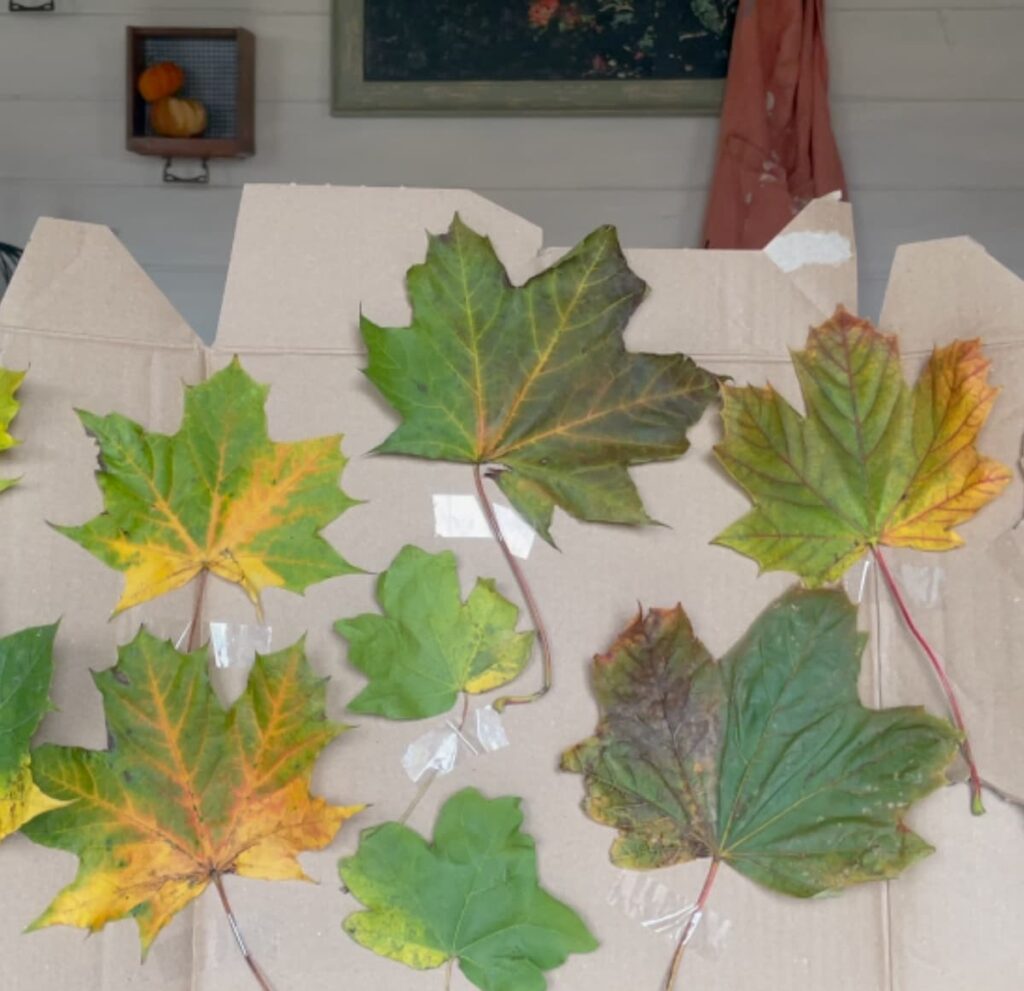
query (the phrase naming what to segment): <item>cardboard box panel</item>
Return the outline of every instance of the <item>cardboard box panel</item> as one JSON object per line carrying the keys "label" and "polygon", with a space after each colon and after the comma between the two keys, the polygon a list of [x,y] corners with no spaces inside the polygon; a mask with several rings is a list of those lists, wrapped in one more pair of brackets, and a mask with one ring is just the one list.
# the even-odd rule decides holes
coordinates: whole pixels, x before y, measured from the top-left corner
{"label": "cardboard box panel", "polygon": [[[243,197],[217,342],[205,351],[109,234],[90,226],[42,220],[0,314],[0,358],[11,367],[32,366],[16,431],[25,442],[10,461],[26,478],[0,505],[14,525],[12,580],[0,586],[4,632],[63,614],[54,695],[62,710],[45,721],[45,738],[102,747],[103,717],[86,669],[106,667],[142,621],[168,636],[184,628],[192,603],[190,588],[106,622],[122,579],[43,523],[85,521],[101,506],[91,475],[96,454],[70,409],[125,412],[152,429],[177,429],[183,382],[196,382],[238,355],[254,378],[271,384],[268,417],[275,441],[344,432],[345,491],[367,502],[346,512],[325,534],[351,563],[380,572],[405,543],[455,551],[466,590],[477,576],[494,576],[504,595],[519,597],[492,541],[436,537],[432,496],[473,493],[469,466],[368,455],[396,424],[395,416],[362,375],[359,311],[386,325],[408,320],[404,270],[423,259],[426,230],[442,232],[455,212],[491,238],[517,284],[552,262],[564,249],[543,249],[539,229],[468,192],[254,186]],[[588,687],[588,658],[606,646],[637,608],[683,603],[708,647],[719,656],[792,580],[782,573],[757,577],[754,563],[708,541],[749,505],[712,458],[720,421],[709,411],[682,459],[633,471],[648,508],[666,526],[641,530],[580,524],[560,513],[554,531],[559,551],[537,540],[524,564],[550,625],[556,660],[556,689],[540,704],[507,712],[510,748],[483,757],[462,754],[456,770],[433,786],[409,823],[429,835],[437,806],[462,786],[523,797],[527,828],[537,839],[542,882],[582,914],[603,945],[548,975],[551,991],[660,988],[673,944],[637,918],[660,904],[654,896],[629,900],[607,853],[614,834],[582,816],[580,780],[556,771],[560,750],[592,732],[597,712]],[[969,819],[964,788],[933,797],[910,818],[941,853],[890,885],[868,885],[833,899],[800,902],[772,894],[725,870],[685,965],[684,986],[899,991],[1016,991],[1024,977],[1009,930],[1019,906],[1019,815],[992,799],[985,820]],[[407,745],[443,719],[409,723],[346,717],[344,707],[362,685],[331,626],[336,619],[375,609],[372,573],[325,581],[301,597],[272,589],[264,599],[275,650],[305,634],[313,668],[330,677],[330,714],[359,726],[330,747],[317,766],[314,784],[330,801],[372,803],[327,850],[302,857],[317,885],[226,880],[249,945],[279,990],[374,986],[404,991],[443,986],[442,974],[412,972],[359,948],[340,931],[341,919],[358,905],[339,890],[335,861],[355,849],[360,828],[400,816],[415,790],[399,763]],[[714,371],[759,384],[767,378],[796,403],[798,394],[788,355],[839,301],[856,308],[856,260],[848,206],[826,198],[810,205],[766,252],[632,251],[629,261],[653,288],[626,334],[632,350],[686,351]],[[240,989],[253,986],[215,896],[208,893],[168,927],[141,968],[132,923],[114,924],[88,940],[70,929],[20,936],[20,930],[73,874],[73,859],[14,838],[0,846],[0,878],[21,896],[0,907],[0,955],[34,988]],[[931,568],[936,601],[914,607],[951,659],[986,773],[1020,792],[1021,684],[1015,658],[1022,583],[1007,541],[1022,506],[1020,481],[964,530],[967,546],[951,555],[891,554],[898,569]],[[995,379],[1007,386],[982,440],[985,453],[1015,462],[1022,432],[1020,282],[963,239],[905,248],[898,256],[882,324],[901,333],[911,375],[932,343],[979,333],[990,343]],[[923,661],[882,601],[876,621],[871,574],[865,582],[862,626],[876,629],[861,681],[865,699],[940,703]],[[205,619],[254,624],[253,609],[238,589],[213,581]],[[692,864],[649,875],[677,898],[695,897],[707,865]],[[226,698],[240,689],[245,670],[217,672]],[[540,682],[536,659],[520,684]]]}

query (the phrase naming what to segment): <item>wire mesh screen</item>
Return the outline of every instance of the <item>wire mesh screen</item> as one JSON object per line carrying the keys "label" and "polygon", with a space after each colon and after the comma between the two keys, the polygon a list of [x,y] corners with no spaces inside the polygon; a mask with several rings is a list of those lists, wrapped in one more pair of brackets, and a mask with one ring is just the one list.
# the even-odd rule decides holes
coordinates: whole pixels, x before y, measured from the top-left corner
{"label": "wire mesh screen", "polygon": [[[148,66],[158,62],[171,61],[179,65],[185,73],[185,84],[178,95],[202,101],[208,113],[208,122],[203,138],[236,138],[238,133],[237,116],[238,49],[234,39],[156,37],[144,39],[144,64]],[[149,124],[147,115],[146,134],[153,134]]]}

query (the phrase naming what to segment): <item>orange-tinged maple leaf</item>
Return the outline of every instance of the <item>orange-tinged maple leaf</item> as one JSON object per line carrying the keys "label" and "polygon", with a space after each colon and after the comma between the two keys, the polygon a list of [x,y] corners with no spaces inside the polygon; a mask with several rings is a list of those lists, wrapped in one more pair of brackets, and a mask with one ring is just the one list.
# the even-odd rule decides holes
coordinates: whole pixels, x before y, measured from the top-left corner
{"label": "orange-tinged maple leaf", "polygon": [[345,729],[325,717],[325,685],[309,668],[302,643],[256,660],[247,689],[231,710],[223,710],[210,686],[205,651],[180,655],[172,645],[141,631],[134,641],[120,650],[117,666],[94,676],[104,699],[110,744],[107,751],[45,745],[32,755],[36,781],[49,796],[69,804],[35,818],[24,831],[36,842],[76,853],[81,861],[77,877],[32,925],[32,929],[61,923],[97,931],[108,922],[131,916],[137,921],[144,950],[178,911],[226,873],[271,880],[306,879],[296,854],[328,846],[344,821],[363,806],[334,807],[309,791],[313,765],[323,748]]}
{"label": "orange-tinged maple leaf", "polygon": [[720,534],[716,541],[756,559],[764,570],[795,571],[809,586],[835,580],[870,547],[885,545],[944,551],[964,542],[954,530],[1000,493],[1011,478],[1009,468],[979,453],[974,444],[999,391],[987,383],[989,365],[978,340],[958,341],[935,351],[912,391],[903,380],[896,337],[879,333],[868,321],[855,318],[840,307],[831,319],[811,331],[806,350],[792,355],[807,412],[803,417],[770,387],[723,387],[725,439],[715,450],[722,464],[752,498],[754,509]]}
{"label": "orange-tinged maple leaf", "polygon": [[205,570],[242,587],[259,610],[261,590],[271,586],[301,592],[312,583],[359,570],[344,560],[319,534],[319,530],[356,503],[337,484],[345,462],[340,450],[340,434],[290,443],[270,442],[264,408],[268,389],[250,379],[235,358],[231,365],[198,386],[187,388],[182,426],[174,436],[150,433],[124,416],[81,413],[81,420],[100,445],[101,469],[96,476],[104,496],[105,512],[82,526],[57,528],[112,567],[125,572],[125,587],[116,611],[124,610],[184,585]]}

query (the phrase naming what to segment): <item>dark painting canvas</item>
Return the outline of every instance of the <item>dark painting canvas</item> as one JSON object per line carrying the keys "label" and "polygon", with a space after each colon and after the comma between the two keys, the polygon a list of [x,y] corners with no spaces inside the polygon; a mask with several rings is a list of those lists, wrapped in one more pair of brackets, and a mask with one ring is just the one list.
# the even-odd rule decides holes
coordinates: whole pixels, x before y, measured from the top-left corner
{"label": "dark painting canvas", "polygon": [[364,0],[363,72],[366,82],[470,82],[718,79],[725,76],[737,0],[429,0]]}

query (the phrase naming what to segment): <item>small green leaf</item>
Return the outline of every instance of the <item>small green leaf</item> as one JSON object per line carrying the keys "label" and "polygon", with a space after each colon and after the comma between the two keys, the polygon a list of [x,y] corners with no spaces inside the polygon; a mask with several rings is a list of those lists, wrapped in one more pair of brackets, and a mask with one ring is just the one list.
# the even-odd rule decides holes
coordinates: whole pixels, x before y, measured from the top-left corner
{"label": "small green leaf", "polygon": [[368,376],[401,415],[404,422],[380,445],[380,452],[469,463],[500,465],[498,484],[520,514],[547,540],[555,505],[583,521],[635,524],[651,522],[627,469],[632,465],[676,458],[688,449],[687,433],[718,393],[718,379],[682,354],[644,354],[625,350],[623,331],[647,292],[645,283],[630,270],[612,227],[600,227],[552,266],[518,287],[512,285],[490,242],[455,218],[448,233],[430,238],[426,262],[409,270],[407,282],[414,320],[408,328],[384,328],[363,317],[362,330],[369,354]]}
{"label": "small green leaf", "polygon": [[696,637],[682,609],[654,610],[638,618],[594,664],[594,685],[602,713],[596,735],[563,754],[562,768],[585,776],[587,814],[619,831],[611,857],[620,866],[637,869],[660,867],[708,856],[724,862],[759,883],[790,895],[805,897],[838,890],[858,882],[891,878],[932,849],[902,822],[908,806],[941,785],[960,738],[951,726],[917,708],[867,709],[858,701],[857,680],[864,639],[856,630],[856,610],[842,592],[792,590],[767,609],[734,648],[717,665]]}
{"label": "small green leaf", "polygon": [[351,710],[398,719],[420,719],[449,711],[460,692],[479,694],[501,687],[519,675],[528,661],[533,647],[533,632],[515,632],[519,609],[497,593],[492,579],[479,579],[464,605],[461,600],[456,561],[451,551],[430,554],[417,547],[405,546],[378,580],[377,593],[384,615],[367,614],[336,622],[335,629],[349,641],[349,658],[356,667],[370,678],[370,683],[350,705]]}
{"label": "small green leaf", "polygon": [[435,968],[456,958],[465,977],[483,991],[544,991],[547,985],[544,972],[562,965],[571,953],[591,952],[598,945],[574,911],[539,888],[533,838],[521,831],[523,818],[518,797],[487,799],[470,787],[450,798],[439,813],[432,844],[402,824],[391,822],[363,831],[356,854],[339,862],[341,878],[354,896],[369,909],[349,915],[344,924],[345,931],[366,948],[416,969]]}

